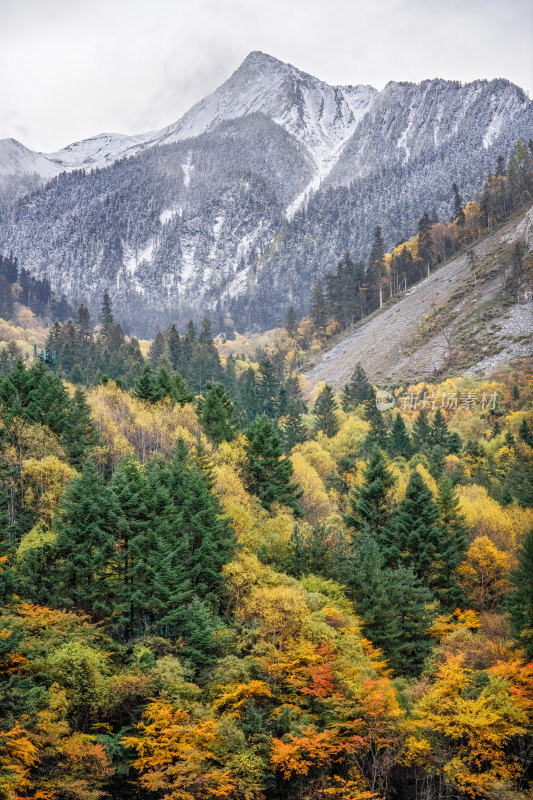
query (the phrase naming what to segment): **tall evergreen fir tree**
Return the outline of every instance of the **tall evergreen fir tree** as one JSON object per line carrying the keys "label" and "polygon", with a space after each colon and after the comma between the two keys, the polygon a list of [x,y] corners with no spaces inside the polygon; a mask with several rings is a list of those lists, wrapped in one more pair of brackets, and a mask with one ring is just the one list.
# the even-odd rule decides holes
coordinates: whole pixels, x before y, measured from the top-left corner
{"label": "tall evergreen fir tree", "polygon": [[413,677],[421,673],[425,660],[430,654],[434,641],[429,631],[436,617],[435,605],[431,593],[420,581],[411,567],[402,566],[393,570],[386,570],[388,598],[396,613],[396,620],[401,634],[389,654],[389,662],[397,674]]}
{"label": "tall evergreen fir tree", "polygon": [[176,511],[176,528],[180,536],[185,536],[188,542],[187,567],[187,574],[195,594],[215,607],[219,605],[222,583],[222,567],[230,561],[234,551],[235,535],[227,519],[223,516],[220,504],[216,496],[210,491],[207,481],[199,470],[193,466],[185,474],[182,490],[170,492]]}
{"label": "tall evergreen fir tree", "polygon": [[182,368],[182,339],[177,329],[175,323],[169,326],[166,332],[171,365],[172,369],[176,371]]}
{"label": "tall evergreen fir tree", "polygon": [[280,417],[285,417],[287,413],[288,409],[289,397],[289,389],[286,383],[282,383],[279,388],[278,395],[276,401],[276,418],[279,420]]}
{"label": "tall evergreen fir tree", "polygon": [[71,606],[99,618],[111,615],[114,606],[116,563],[116,534],[120,513],[115,497],[90,460],[85,462],[81,475],[69,482],[54,526],[57,537],[58,564],[57,573],[57,594],[55,604]]}
{"label": "tall evergreen fir tree", "polygon": [[154,371],[157,371],[160,366],[164,365],[170,368],[172,359],[169,348],[167,339],[162,331],[158,331],[150,347],[148,355],[148,359],[151,366]]}
{"label": "tall evergreen fir tree", "polygon": [[128,639],[149,630],[154,621],[155,615],[153,597],[157,584],[159,567],[156,556],[161,557],[161,548],[157,533],[157,526],[151,512],[151,494],[143,467],[132,457],[128,457],[118,467],[111,479],[110,488],[115,496],[120,513],[117,528],[117,598],[113,621],[120,638]]}
{"label": "tall evergreen fir tree", "polygon": [[430,587],[436,579],[436,571],[442,560],[442,547],[447,548],[442,539],[442,531],[437,524],[440,516],[439,508],[433,500],[432,494],[418,471],[413,469],[404,498],[400,503],[393,520],[394,530],[394,539],[389,556],[390,560],[397,563],[402,562],[405,566],[412,567],[416,575]]}
{"label": "tall evergreen fir tree", "polygon": [[393,474],[387,467],[383,453],[379,449],[375,449],[368,460],[363,476],[363,483],[352,492],[349,501],[350,510],[345,519],[348,526],[358,531],[365,528],[378,537],[378,542],[381,548],[388,537],[386,532],[390,522],[392,510],[392,490],[396,481]]}
{"label": "tall evergreen fir tree", "polygon": [[431,448],[433,444],[433,432],[429,423],[427,413],[425,409],[421,409],[418,414],[413,426],[412,437],[413,447],[416,452],[428,452]]}
{"label": "tall evergreen fir tree", "polygon": [[137,398],[149,402],[155,402],[158,398],[158,392],[154,380],[150,364],[145,364],[141,375],[134,388],[134,393]]}
{"label": "tall evergreen fir tree", "polygon": [[107,290],[103,293],[100,317],[102,335],[107,338],[110,336],[114,322],[114,317],[113,317],[111,301]]}
{"label": "tall evergreen fir tree", "polygon": [[223,377],[223,371],[218,350],[214,342],[211,321],[205,316],[198,338],[197,347],[194,348],[194,357],[192,365],[192,370],[197,378],[196,382],[198,390],[202,393],[207,382],[220,382]]}
{"label": "tall evergreen fir tree", "polygon": [[302,420],[302,413],[300,403],[291,398],[288,403],[287,412],[282,423],[282,433],[285,444],[285,449],[288,454],[295,445],[305,441],[307,437],[307,430]]}
{"label": "tall evergreen fir tree", "polygon": [[352,594],[356,611],[365,623],[365,633],[375,646],[379,647],[396,674],[412,677],[420,673],[432,646],[432,640],[429,630],[435,617],[431,594],[418,580],[412,569],[403,567],[394,570],[385,568],[378,538],[371,533],[365,524],[354,540],[354,550],[350,560],[351,572],[347,582]]}
{"label": "tall evergreen fir tree", "polygon": [[187,643],[183,650],[183,654],[193,667],[196,670],[209,666],[215,659],[214,625],[205,605],[196,595],[186,609],[185,635]]}
{"label": "tall evergreen fir tree", "polygon": [[518,438],[522,440],[526,444],[530,447],[533,447],[533,434],[528,425],[526,418],[524,417],[521,422],[518,432]]}
{"label": "tall evergreen fir tree", "polygon": [[213,490],[215,483],[214,471],[213,466],[212,452],[206,447],[201,438],[198,438],[191,454],[191,458],[192,462],[203,476],[209,490]]}
{"label": "tall evergreen fir tree", "polygon": [[442,410],[438,407],[431,425],[431,440],[433,445],[438,445],[447,453],[449,449],[449,437],[450,435],[447,423]]}
{"label": "tall evergreen fir tree", "polygon": [[350,571],[347,583],[354,602],[356,613],[365,623],[365,634],[389,659],[394,654],[399,644],[400,634],[399,616],[398,611],[392,604],[389,597],[388,575],[384,568],[384,561],[376,536],[372,533],[367,525],[363,524],[359,532],[354,538],[353,554],[350,560]]}
{"label": "tall evergreen fir tree", "polygon": [[168,371],[167,367],[161,364],[158,369],[153,381],[153,389],[154,399],[160,400],[166,397],[173,399],[173,386],[172,379]]}
{"label": "tall evergreen fir tree", "polygon": [[319,279],[313,287],[310,309],[310,316],[315,332],[323,334],[325,330],[327,321],[326,300],[321,282]]}
{"label": "tall evergreen fir tree", "polygon": [[77,311],[77,323],[80,341],[87,344],[92,342],[93,335],[90,312],[84,304],[81,304]]}
{"label": "tall evergreen fir tree", "polygon": [[91,409],[82,390],[78,387],[70,404],[61,439],[71,463],[76,469],[80,469],[92,450],[100,442],[95,423],[91,416]]}
{"label": "tall evergreen fir tree", "polygon": [[437,501],[440,511],[440,519],[438,523],[440,531],[439,547],[440,555],[440,564],[437,562],[432,583],[432,590],[442,607],[454,610],[465,605],[465,597],[460,585],[458,573],[458,567],[465,557],[468,545],[468,529],[465,518],[460,509],[460,502],[452,482],[446,475],[439,483]]}
{"label": "tall evergreen fir tree", "polygon": [[285,321],[285,328],[288,334],[291,338],[295,338],[298,328],[298,324],[293,304],[292,306],[291,304],[288,309]]}
{"label": "tall evergreen fir tree", "polygon": [[425,211],[418,223],[418,250],[420,257],[426,266],[426,273],[429,277],[433,255],[434,243],[429,216]]}
{"label": "tall evergreen fir tree", "polygon": [[360,362],[357,362],[351,376],[349,384],[347,384],[350,404],[354,406],[364,403],[371,397],[374,398],[374,393],[373,388],[367,377],[366,373]]}
{"label": "tall evergreen fir tree", "polygon": [[249,491],[259,497],[263,506],[269,511],[275,501],[290,507],[297,516],[302,516],[302,511],[298,501],[302,494],[297,485],[291,482],[293,468],[290,459],[284,456],[281,438],[274,424],[264,413],[255,419],[247,434],[249,442],[246,448],[247,460],[244,473],[244,478]]}
{"label": "tall evergreen fir tree", "polygon": [[218,445],[223,441],[232,441],[235,435],[234,424],[235,413],[233,405],[222,384],[218,383],[207,383],[207,393],[197,400],[197,409],[199,420],[207,434]]}
{"label": "tall evergreen fir tree", "polygon": [[251,424],[255,418],[260,412],[260,400],[258,394],[256,373],[253,367],[248,367],[242,374],[239,379],[239,404],[242,411],[246,423]]}
{"label": "tall evergreen fir tree", "polygon": [[364,413],[365,419],[370,423],[370,429],[366,437],[364,448],[366,452],[370,452],[376,447],[383,450],[387,450],[389,443],[389,437],[387,427],[383,413],[377,407],[374,392],[368,397],[364,405]]}
{"label": "tall evergreen fir tree", "polygon": [[316,418],[316,429],[323,432],[329,439],[338,432],[338,424],[335,412],[337,405],[334,397],[332,388],[326,384],[320,392],[317,397],[313,407],[313,413]]}
{"label": "tall evergreen fir tree", "polygon": [[389,449],[391,454],[409,459],[412,451],[410,438],[407,432],[406,427],[401,414],[397,411],[392,427],[389,442]]}
{"label": "tall evergreen fir tree", "polygon": [[193,402],[195,398],[194,392],[191,391],[188,385],[179,372],[175,372],[172,376],[172,397],[180,406],[184,406],[185,404]]}
{"label": "tall evergreen fir tree", "polygon": [[453,199],[453,218],[459,226],[464,226],[465,222],[465,217],[463,207],[463,202],[461,197],[456,183],[454,182],[452,185]]}
{"label": "tall evergreen fir tree", "polygon": [[280,386],[280,382],[276,375],[272,361],[267,357],[260,360],[258,371],[257,390],[257,394],[261,410],[265,414],[271,419],[277,419],[278,394]]}
{"label": "tall evergreen fir tree", "polygon": [[238,388],[238,383],[235,363],[235,359],[231,353],[230,353],[226,361],[223,382],[229,397],[233,402],[237,402],[239,397]]}
{"label": "tall evergreen fir tree", "polygon": [[181,527],[181,520],[176,508],[176,498],[184,491],[185,471],[182,459],[182,448],[179,440],[171,463],[154,460],[147,463],[149,531],[152,541],[145,554],[148,564],[148,572],[150,589],[148,615],[151,630],[160,635],[174,637],[183,634],[184,630],[187,604],[193,596],[189,571],[189,553],[190,547],[187,533]]}

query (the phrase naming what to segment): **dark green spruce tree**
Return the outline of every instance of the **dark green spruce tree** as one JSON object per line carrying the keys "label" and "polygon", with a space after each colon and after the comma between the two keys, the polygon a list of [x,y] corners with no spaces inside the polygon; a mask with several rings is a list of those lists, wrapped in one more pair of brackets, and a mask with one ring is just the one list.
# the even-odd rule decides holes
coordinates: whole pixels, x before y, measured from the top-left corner
{"label": "dark green spruce tree", "polygon": [[291,398],[288,402],[287,411],[282,423],[282,434],[285,445],[286,452],[289,453],[296,444],[304,442],[307,439],[308,433],[302,419],[302,415],[301,404],[297,401]]}
{"label": "dark green spruce tree", "polygon": [[443,413],[440,408],[438,408],[431,424],[431,436],[432,444],[441,447],[445,453],[449,452],[449,442],[450,434],[446,420]]}
{"label": "dark green spruce tree", "polygon": [[347,410],[366,402],[368,398],[374,395],[373,388],[368,379],[365,371],[360,362],[357,362],[348,384],[345,385],[343,391],[343,404]]}
{"label": "dark green spruce tree", "polygon": [[327,318],[326,301],[323,288],[319,279],[313,287],[310,309],[310,316],[313,326],[314,331],[319,334],[323,334],[326,328]]}
{"label": "dark green spruce tree", "polygon": [[364,409],[364,416],[366,420],[370,425],[370,429],[366,437],[364,445],[364,449],[367,453],[376,448],[384,450],[387,450],[389,445],[389,436],[384,415],[377,407],[374,392],[365,400]]}
{"label": "dark green spruce tree", "polygon": [[468,529],[465,518],[460,509],[460,502],[452,482],[446,475],[439,481],[437,503],[440,510],[440,518],[438,525],[441,534],[439,542],[440,562],[436,562],[432,588],[433,593],[443,608],[453,610],[464,607],[466,600],[459,581],[458,568],[465,557],[468,545]]}
{"label": "dark green spruce tree", "polygon": [[134,394],[138,399],[149,402],[156,402],[158,398],[158,389],[153,378],[151,365],[146,363],[141,374],[141,375],[134,388]]}
{"label": "dark green spruce tree", "polygon": [[86,612],[97,618],[103,618],[112,614],[115,600],[116,574],[116,534],[119,521],[120,511],[114,495],[94,466],[91,460],[85,462],[81,475],[69,482],[54,526],[57,536],[58,563],[57,568],[57,593],[54,604]]}
{"label": "dark green spruce tree", "polygon": [[291,482],[293,468],[291,460],[284,456],[282,441],[275,424],[264,414],[255,419],[247,433],[248,443],[246,448],[247,462],[244,469],[244,477],[248,490],[259,498],[265,509],[270,510],[275,501],[292,509],[296,516],[302,516],[302,511],[298,501],[302,494],[297,484]]}
{"label": "dark green spruce tree", "polygon": [[417,470],[413,470],[411,474],[404,498],[400,503],[393,519],[394,539],[388,557],[392,563],[402,564],[413,569],[416,576],[431,588],[437,578],[436,573],[443,559],[442,548],[446,547],[442,540],[442,530],[438,524],[441,510],[433,500],[432,493]]}
{"label": "dark green spruce tree", "polygon": [[317,397],[313,407],[313,413],[316,418],[316,430],[324,433],[326,437],[330,438],[336,434],[338,430],[338,424],[335,412],[337,407],[332,388],[327,383],[320,392]]}
{"label": "dark green spruce tree", "polygon": [[518,432],[518,438],[522,440],[526,444],[530,447],[533,447],[533,434],[528,425],[526,418],[524,417],[521,422]]}
{"label": "dark green spruce tree", "polygon": [[389,450],[392,455],[399,456],[409,459],[412,452],[411,441],[401,414],[397,411],[393,424],[389,440]]}
{"label": "dark green spruce tree", "polygon": [[70,403],[61,440],[71,464],[79,470],[93,449],[99,442],[99,437],[95,423],[91,416],[91,408],[87,402],[85,393],[78,386]]}
{"label": "dark green spruce tree", "polygon": [[277,376],[271,359],[265,357],[259,362],[257,385],[257,398],[261,411],[271,419],[277,419],[278,401],[280,382]]}
{"label": "dark green spruce tree", "polygon": [[219,383],[208,383],[205,395],[198,398],[197,405],[198,418],[207,435],[218,445],[223,441],[232,441],[235,436],[234,422],[235,418],[235,412],[234,407],[223,385]]}
{"label": "dark green spruce tree", "polygon": [[298,328],[298,324],[293,304],[288,309],[285,321],[285,328],[288,334],[291,338],[295,338]]}
{"label": "dark green spruce tree", "polygon": [[177,370],[172,376],[172,397],[181,407],[188,403],[194,402],[195,398],[194,392],[191,391],[187,383]]}
{"label": "dark green spruce tree", "polygon": [[419,675],[434,644],[434,640],[429,632],[436,616],[434,599],[430,591],[420,581],[411,567],[402,566],[393,570],[386,570],[387,580],[387,589],[389,600],[396,612],[396,618],[400,632],[400,636],[389,655],[390,664],[397,674],[412,677]]}
{"label": "dark green spruce tree", "polygon": [[156,555],[161,557],[161,548],[157,533],[157,525],[151,513],[151,494],[144,469],[134,457],[127,457],[118,467],[112,477],[110,485],[120,511],[117,529],[117,598],[113,618],[113,623],[119,638],[128,639],[136,635],[140,635],[150,629],[155,617],[153,599],[157,586],[159,568]]}
{"label": "dark green spruce tree", "polygon": [[362,485],[354,489],[349,499],[349,506],[350,510],[345,519],[346,525],[359,532],[365,528],[378,537],[379,546],[383,549],[383,544],[389,540],[387,531],[390,524],[392,509],[392,490],[395,484],[395,478],[387,466],[382,451],[375,449],[371,455],[365,468]]}
{"label": "dark green spruce tree", "polygon": [[414,422],[412,434],[412,441],[415,452],[428,452],[431,448],[433,444],[433,432],[428,420],[427,412],[421,408]]}
{"label": "dark green spruce tree", "polygon": [[366,524],[363,524],[358,534],[354,537],[353,554],[349,561],[351,567],[347,584],[353,599],[356,613],[365,623],[365,635],[390,659],[397,650],[401,633],[398,609],[392,605],[389,595],[389,581],[390,577],[384,567],[384,560],[378,542],[377,536],[372,533]]}

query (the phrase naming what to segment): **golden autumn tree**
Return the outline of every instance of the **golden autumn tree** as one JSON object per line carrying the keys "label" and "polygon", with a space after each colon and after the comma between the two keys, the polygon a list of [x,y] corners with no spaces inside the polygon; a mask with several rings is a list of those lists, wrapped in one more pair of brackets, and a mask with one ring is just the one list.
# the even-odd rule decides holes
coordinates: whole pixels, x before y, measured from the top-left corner
{"label": "golden autumn tree", "polygon": [[429,690],[415,703],[411,717],[406,724],[406,750],[403,761],[408,765],[422,767],[429,794],[443,781],[471,798],[488,797],[490,791],[496,796],[498,782],[513,781],[519,776],[521,768],[511,743],[527,732],[528,722],[527,713],[509,682],[496,670],[488,670],[485,684],[482,689],[476,688],[473,672],[463,666],[461,660],[450,655],[438,672]]}

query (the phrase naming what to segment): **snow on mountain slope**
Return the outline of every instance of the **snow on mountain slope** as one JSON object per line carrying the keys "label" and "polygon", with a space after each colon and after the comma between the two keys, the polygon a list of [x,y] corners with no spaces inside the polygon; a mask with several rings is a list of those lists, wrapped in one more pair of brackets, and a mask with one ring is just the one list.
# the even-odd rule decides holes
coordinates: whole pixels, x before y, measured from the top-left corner
{"label": "snow on mountain slope", "polygon": [[333,87],[292,66],[260,52],[252,52],[235,72],[213,93],[196,104],[177,122],[161,130],[135,136],[106,133],[72,144],[54,153],[34,154],[37,171],[44,177],[50,177],[62,171],[97,168],[107,166],[120,158],[137,154],[148,147],[181,141],[213,130],[223,122],[261,112],[278,124],[305,146],[314,161],[316,169],[310,185],[316,188],[335,163],[342,149],[378,93],[370,86]]}
{"label": "snow on mountain slope", "polygon": [[257,112],[261,112],[280,125],[306,147],[316,164],[317,172],[321,177],[331,169],[343,145],[350,137],[359,121],[368,110],[377,94],[376,90],[368,86],[332,87],[312,76],[261,52],[252,52],[234,74],[212,94],[197,104],[179,121],[160,133],[157,140],[162,144],[196,136],[206,131],[213,130],[220,122]]}
{"label": "snow on mountain slope", "polygon": [[[451,185],[455,180],[464,199],[473,198],[501,154],[506,159],[518,137],[528,142],[533,132],[533,105],[519,88],[504,80],[464,83],[431,79],[418,84],[391,82],[380,92],[365,86],[331,86],[268,55],[254,51],[218,90],[191,108],[179,121],[159,131],[133,137],[105,133],[48,155],[33,153],[10,139],[0,143],[0,252],[13,250],[27,269],[41,277],[47,274],[54,289],[97,308],[103,290],[109,287],[117,313],[137,330],[154,330],[158,324],[221,309],[231,313],[237,327],[270,327],[282,320],[290,302],[299,313],[306,311],[311,285],[349,251],[355,259],[367,259],[375,224],[381,224],[387,247],[413,233],[423,210],[435,210],[442,219],[450,215]],[[26,172],[4,202],[3,188],[11,168]],[[46,179],[61,171],[68,173],[40,190],[36,170]]]}
{"label": "snow on mountain slope", "polygon": [[391,82],[380,92],[369,86],[331,86],[291,65],[255,50],[218,89],[195,105],[178,121],[163,129],[134,136],[106,133],[72,144],[54,153],[34,153],[13,140],[0,141],[0,174],[36,172],[46,180],[62,171],[105,167],[124,157],[136,155],[150,147],[191,139],[217,128],[221,123],[260,112],[279,125],[305,147],[315,166],[309,184],[288,203],[286,214],[290,219],[312,193],[322,185],[345,185],[374,169],[377,149],[383,159],[406,162],[417,155],[417,148],[427,135],[432,135],[436,150],[455,136],[466,116],[474,116],[471,109],[482,106],[486,114],[475,113],[483,146],[486,150],[498,139],[506,125],[528,106],[528,101],[521,90],[506,81],[476,81],[465,86],[457,82],[434,80],[416,84]]}
{"label": "snow on mountain slope", "polygon": [[426,158],[429,153],[444,152],[451,142],[457,141],[459,148],[468,140],[468,147],[477,151],[487,150],[513,128],[532,130],[532,104],[521,89],[505,80],[480,80],[464,85],[459,82],[436,79],[424,81],[420,84],[390,82],[381,92],[348,141],[325,182],[331,186],[348,185],[355,179],[370,174],[379,166],[398,164],[408,166],[422,157]]}
{"label": "snow on mountain slope", "polygon": [[19,142],[12,138],[0,139],[0,176],[37,174],[47,179],[52,177],[57,173],[57,169],[49,162],[47,158],[38,153],[33,152]]}

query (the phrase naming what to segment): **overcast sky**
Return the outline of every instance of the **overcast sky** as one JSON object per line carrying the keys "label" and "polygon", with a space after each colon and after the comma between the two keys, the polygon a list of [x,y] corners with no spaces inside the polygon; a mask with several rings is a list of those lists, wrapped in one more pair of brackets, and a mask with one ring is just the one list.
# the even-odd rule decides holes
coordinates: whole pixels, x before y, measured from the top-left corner
{"label": "overcast sky", "polygon": [[193,103],[212,91],[232,73],[251,50],[261,50],[334,84],[368,83],[380,89],[390,80],[416,81],[437,77],[468,81],[478,78],[506,77],[533,94],[533,3],[529,0],[273,0],[0,0],[0,138],[14,137],[33,149],[51,151],[77,140],[103,132],[140,133],[165,126],[177,120]]}

